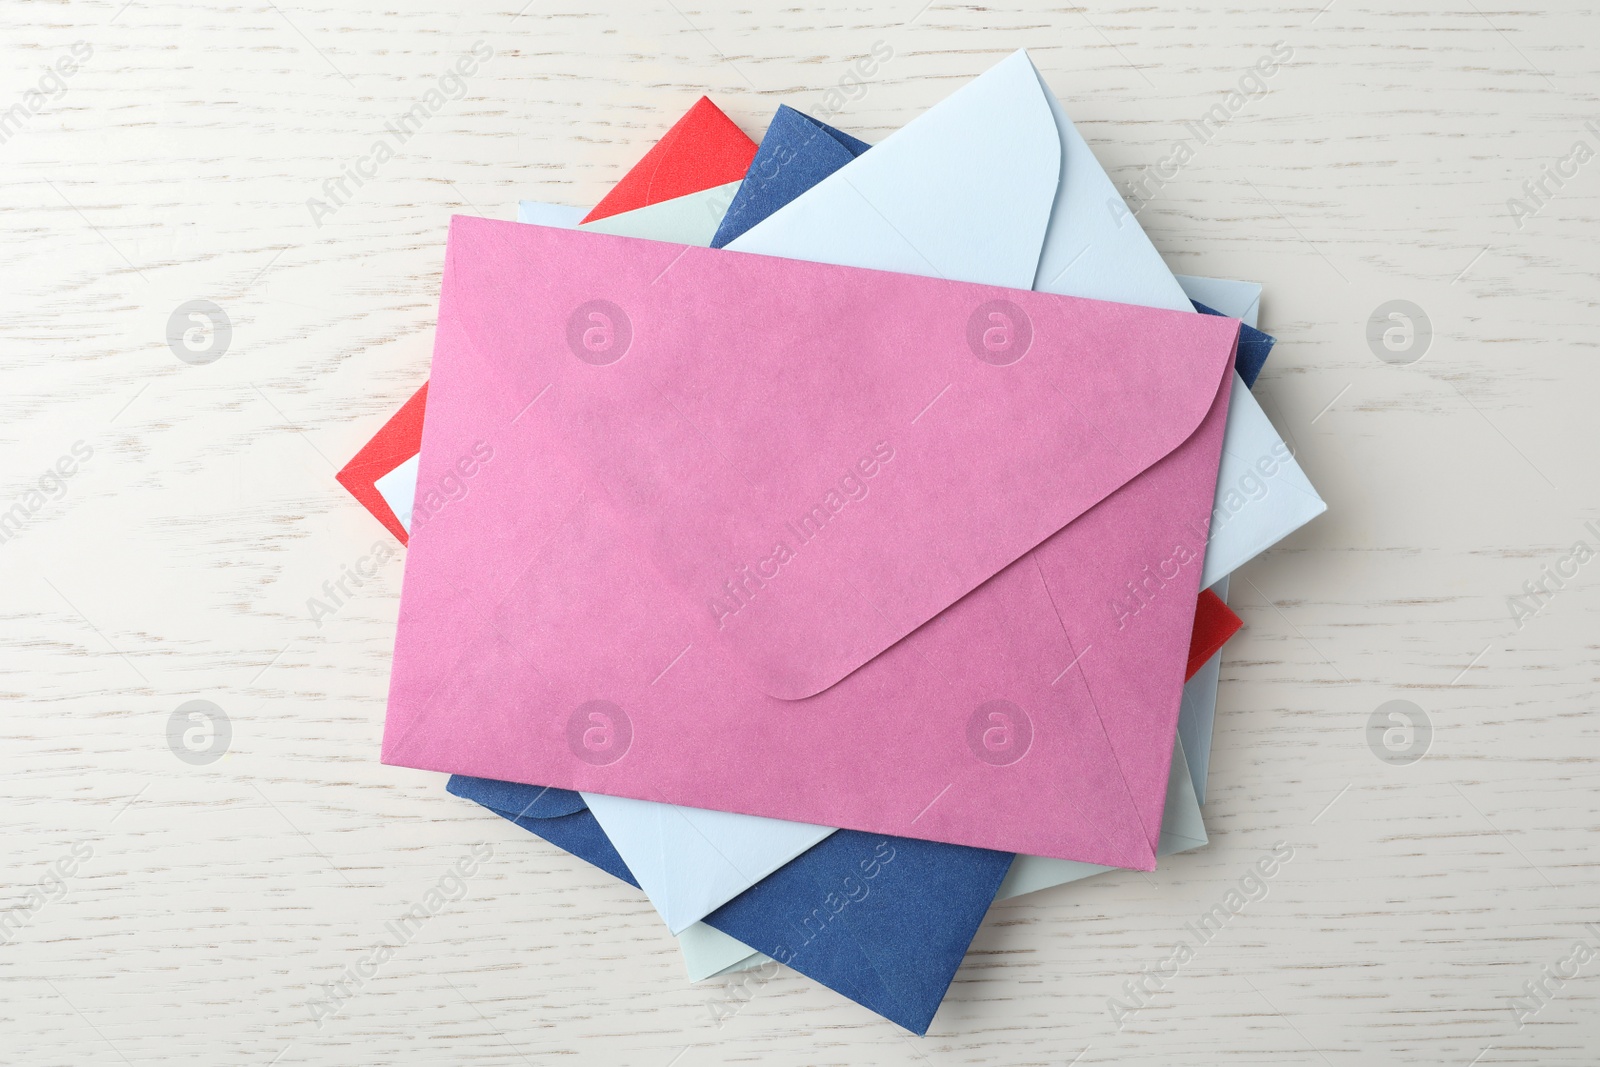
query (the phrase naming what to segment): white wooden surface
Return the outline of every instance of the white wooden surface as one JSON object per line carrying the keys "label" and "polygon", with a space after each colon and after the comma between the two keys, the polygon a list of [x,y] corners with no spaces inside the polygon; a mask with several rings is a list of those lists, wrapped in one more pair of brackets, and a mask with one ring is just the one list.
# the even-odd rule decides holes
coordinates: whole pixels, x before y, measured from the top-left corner
{"label": "white wooden surface", "polygon": [[[1508,1001],[1568,957],[1597,908],[1599,562],[1589,562],[1520,629],[1506,604],[1600,519],[1596,270],[1598,162],[1588,163],[1518,228],[1505,202],[1594,132],[1600,19],[1575,0],[1548,5],[1340,0],[1264,5],[841,3],[762,9],[700,0],[638,1],[601,13],[555,0],[331,5],[322,0],[232,4],[17,0],[0,7],[3,111],[81,40],[93,55],[1,144],[0,510],[81,440],[93,456],[0,547],[1,914],[16,926],[0,949],[0,1061],[19,1064],[716,1063],[1151,1064],[1593,1064],[1600,1053],[1600,960],[1593,960],[1522,1028]],[[443,791],[441,777],[379,766],[377,752],[401,568],[397,556],[318,626],[306,603],[386,537],[331,476],[426,375],[445,227],[452,211],[509,218],[519,196],[588,205],[704,90],[755,136],[779,102],[818,111],[854,60],[881,39],[895,54],[834,120],[868,139],[880,138],[1015,47],[1027,46],[1116,178],[1132,183],[1279,40],[1295,55],[1142,209],[1141,219],[1177,270],[1267,282],[1263,326],[1281,338],[1258,392],[1332,507],[1327,517],[1244,570],[1232,598],[1249,627],[1226,651],[1208,817],[1215,844],[1150,874],[1120,873],[995,908],[925,1040],[785,971],[718,1028],[709,1006],[729,993],[685,982],[674,944],[640,895]],[[1107,1005],[1280,840],[1296,857],[1119,1032]],[[305,205],[479,40],[496,53],[393,159],[317,226]],[[466,887],[319,1027],[308,1005],[479,842],[494,850]],[[234,327],[230,347],[209,366],[179,362],[163,339],[172,309],[196,297],[220,304]],[[1396,367],[1368,349],[1367,316],[1390,298],[1421,305],[1435,330],[1425,359]],[[1435,729],[1427,757],[1397,768],[1368,749],[1367,717],[1397,697],[1420,705]],[[226,757],[195,767],[168,748],[168,717],[191,698],[215,701],[232,723]],[[59,887],[52,870],[76,846],[91,853]]]}

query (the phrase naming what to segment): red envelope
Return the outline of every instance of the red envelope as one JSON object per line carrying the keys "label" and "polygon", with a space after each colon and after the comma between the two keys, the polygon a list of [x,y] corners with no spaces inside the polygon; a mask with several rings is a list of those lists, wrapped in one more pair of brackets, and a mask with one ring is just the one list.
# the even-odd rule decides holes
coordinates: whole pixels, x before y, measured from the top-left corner
{"label": "red envelope", "polygon": [[427,382],[386,422],[378,432],[336,475],[336,479],[404,545],[408,542],[407,532],[376,487],[376,481],[420,452],[427,387]]}
{"label": "red envelope", "polygon": [[1208,589],[1199,594],[1185,680],[1192,678],[1199,670],[1242,626],[1242,620],[1214,593]]}
{"label": "red envelope", "polygon": [[743,179],[759,147],[706,97],[700,99],[582,220],[586,223]]}

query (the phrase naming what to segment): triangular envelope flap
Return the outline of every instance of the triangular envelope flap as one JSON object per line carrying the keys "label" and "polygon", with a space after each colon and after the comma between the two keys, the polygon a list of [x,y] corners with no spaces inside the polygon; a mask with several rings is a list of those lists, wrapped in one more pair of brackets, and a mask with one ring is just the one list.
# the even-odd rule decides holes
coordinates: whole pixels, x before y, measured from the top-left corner
{"label": "triangular envelope flap", "polygon": [[475,802],[504,814],[513,820],[517,818],[543,819],[563,817],[585,810],[585,801],[578,792],[454,774],[447,783],[447,792]]}
{"label": "triangular envelope flap", "polygon": [[832,828],[589,793],[583,798],[618,850],[625,858],[673,933],[678,933],[832,833]]}
{"label": "triangular envelope flap", "polygon": [[592,221],[739,180],[750,165],[758,146],[706,97],[701,97],[582,220]]}
{"label": "triangular envelope flap", "polygon": [[1128,302],[1192,313],[1191,303],[1126,205],[1107,172],[1103,169],[1053,93],[1042,89],[1062,146],[1063,173],[1047,236],[1037,266],[1037,276],[1027,284],[1041,291],[1068,292],[1090,298]]}
{"label": "triangular envelope flap", "polygon": [[[1149,870],[1154,857],[1077,671],[1061,672],[1074,658],[1033,561],[1020,560],[922,630],[840,684],[801,706],[759,694],[727,650],[687,641],[684,613],[652,598],[659,581],[616,540],[623,526],[603,497],[590,494],[561,533],[531,546],[533,561],[480,559],[486,590],[498,573],[522,573],[514,588],[488,590],[499,606],[462,620],[464,654],[435,655],[433,618],[462,599],[430,569],[412,574],[405,586],[385,748],[387,762],[657,800],[900,834],[948,835],[961,843],[1039,852]],[[486,528],[503,522],[527,530],[521,516],[493,517],[496,489],[490,485],[450,507],[418,539],[411,558],[475,556]],[[1039,725],[1021,762],[974,758],[972,724],[998,697],[1028,710]],[[947,823],[957,796],[982,796],[982,817],[957,827]],[[519,456],[509,446],[489,474],[534,470],[538,455]],[[593,750],[580,734],[606,726],[598,711],[616,727]],[[1044,839],[1013,824],[1043,811]],[[432,670],[400,672],[412,660],[432,661]]]}
{"label": "triangular envelope flap", "polygon": [[[770,875],[760,892],[743,895],[707,917],[705,921],[916,1033],[925,1033],[1013,859],[1009,854],[909,839],[842,831],[813,849],[804,863],[793,863]],[[778,904],[787,922],[771,921]]]}
{"label": "triangular envelope flap", "polygon": [[[1032,286],[1060,177],[1061,143],[1048,98],[1026,53],[1018,51],[728,244],[728,249],[763,252],[771,245],[796,258],[899,270],[910,252],[930,276],[983,281],[1025,289]],[[948,181],[907,181],[908,172],[942,176],[958,172],[966,178],[954,203]],[[925,223],[936,216],[946,224],[933,230]],[[919,234],[910,248],[906,233]]]}
{"label": "triangular envelope flap", "polygon": [[[718,226],[710,246],[721,248],[869,148],[867,144],[817,121],[785,105],[779,106],[742,185]],[[654,236],[637,232],[634,236]]]}
{"label": "triangular envelope flap", "polygon": [[439,457],[518,440],[545,460],[520,475],[527,495],[542,498],[547,537],[560,521],[559,504],[586,490],[603,495],[631,522],[636,550],[651,561],[679,602],[698,605],[698,639],[734,648],[766,693],[797,700],[833,685],[1173,450],[1205,417],[1230,362],[1236,325],[1223,320],[857,269],[459,217],[453,223],[439,329],[477,338],[452,358],[472,366],[436,367],[428,432],[440,435]]}
{"label": "triangular envelope flap", "polygon": [[[1154,750],[1152,740],[1174,734],[1208,535],[1204,514],[1213,487],[1195,478],[1190,468],[1166,459],[1150,467],[1137,483],[1138,492],[1116,493],[1071,526],[1065,536],[1050,539],[1034,555],[1054,596],[1079,608],[1062,614],[1061,624],[1082,657],[1078,665],[1114,749],[1124,758],[1144,750],[1146,758],[1129,759],[1121,766],[1152,846],[1157,842],[1171,754],[1167,741]],[[1230,371],[1205,422],[1187,446],[1202,446],[1211,457],[1218,457],[1235,377]],[[1142,531],[1146,538],[1123,540],[1119,532]]]}
{"label": "triangular envelope flap", "polygon": [[336,479],[365,507],[371,512],[404,544],[407,540],[407,531],[376,485],[376,481],[416,454],[420,444],[427,390],[425,382],[336,475]]}

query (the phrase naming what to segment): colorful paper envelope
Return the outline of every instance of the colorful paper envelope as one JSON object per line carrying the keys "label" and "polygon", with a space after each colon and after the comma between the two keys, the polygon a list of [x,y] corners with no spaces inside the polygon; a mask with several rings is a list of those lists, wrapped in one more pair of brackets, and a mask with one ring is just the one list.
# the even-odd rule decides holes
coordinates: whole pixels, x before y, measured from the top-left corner
{"label": "colorful paper envelope", "polygon": [[[1160,823],[1146,824],[1127,779],[1166,781],[1198,586],[1197,552],[1215,481],[1237,326],[1231,320],[458,216],[451,228],[383,752],[386,762],[806,822],[1149,869]],[[1107,609],[1118,589],[1155,565],[1165,590],[1129,618]],[[475,468],[459,496],[430,491],[465,463]]]}
{"label": "colorful paper envelope", "polygon": [[[1195,635],[1195,639],[1196,643],[1191,650],[1193,653],[1193,650],[1200,647],[1199,643],[1202,639],[1202,633],[1205,623],[1205,613],[1203,610],[1197,617],[1196,621],[1197,625]],[[1164,825],[1162,837],[1162,853],[1175,850],[1167,847],[1170,827]],[[1184,784],[1179,782],[1180,776],[1180,767],[1175,764],[1173,772],[1173,783]],[[1239,355],[1239,360],[1241,367],[1243,371],[1245,360],[1245,351],[1241,348]],[[1175,806],[1170,800],[1168,806],[1168,812],[1170,816],[1175,810]],[[1200,837],[1197,843],[1203,843],[1203,828],[1200,829]],[[1015,880],[1008,880],[1008,885],[1011,885]],[[1202,598],[1202,607],[1204,607],[1204,598]],[[1183,776],[1185,783],[1187,776]],[[765,140],[762,145],[765,146]],[[955,957],[959,960],[959,956]]]}
{"label": "colorful paper envelope", "polygon": [[381,427],[379,431],[336,475],[336,479],[403,544],[408,542],[409,508],[404,523],[385,499],[378,485],[378,481],[417,456],[421,439],[427,387],[425,382],[410,399]]}
{"label": "colorful paper envelope", "polygon": [[[1088,160],[1088,166],[1093,166],[1093,160]],[[1186,695],[1187,693],[1187,689],[1192,688],[1192,686],[1186,686]],[[1086,168],[1078,168],[1078,170],[1085,170],[1086,174]]]}
{"label": "colorful paper envelope", "polygon": [[758,148],[709,98],[702,97],[581,221],[587,223],[742,180]]}
{"label": "colorful paper envelope", "polygon": [[[1026,58],[1024,58],[1024,67],[1030,75],[1030,67],[1026,67]],[[1035,83],[1034,89],[1034,93],[1037,94],[1038,92],[1037,83]]]}
{"label": "colorful paper envelope", "polygon": [[[1271,336],[1257,330],[1263,288],[1259,283],[1178,275],[1176,279],[1198,311],[1208,306],[1221,313],[1241,320],[1241,346],[1234,365],[1247,385],[1252,387],[1275,342]],[[1211,657],[1185,686],[1179,722],[1179,731],[1198,803],[1205,804],[1221,663],[1219,653]],[[1209,588],[1225,602],[1228,596],[1229,580],[1225,575]],[[1245,326],[1261,336],[1253,351],[1245,345]]]}
{"label": "colorful paper envelope", "polygon": [[[1241,323],[1241,329],[1236,367],[1246,386],[1253,386],[1275,342],[1274,338],[1246,323]],[[1219,316],[1228,314],[1197,301],[1193,301],[1196,310],[1202,313]]]}
{"label": "colorful paper envelope", "polygon": [[1242,621],[1212,590],[1202,590],[1198,599],[1190,650],[1186,665],[1186,681],[1193,678],[1208,660],[1219,652],[1223,646],[1242,626]]}
{"label": "colorful paper envelope", "polygon": [[720,248],[871,147],[867,143],[782,104],[769,125],[743,183],[709,243]]}

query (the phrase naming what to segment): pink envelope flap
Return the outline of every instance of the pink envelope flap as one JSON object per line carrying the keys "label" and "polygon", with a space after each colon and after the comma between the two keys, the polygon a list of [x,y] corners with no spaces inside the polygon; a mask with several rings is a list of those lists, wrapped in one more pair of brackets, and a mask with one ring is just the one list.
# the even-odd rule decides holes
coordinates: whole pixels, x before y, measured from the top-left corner
{"label": "pink envelope flap", "polygon": [[1144,869],[1152,867],[1223,430],[1236,325],[1232,321],[832,266],[460,218],[451,229],[419,475],[419,501],[403,591],[384,743],[388,763]]}
{"label": "pink envelope flap", "polygon": [[470,404],[430,412],[427,431],[459,453],[480,437],[516,434],[546,460],[527,473],[526,491],[550,505],[540,520],[553,533],[575,491],[602,494],[626,518],[632,549],[653,564],[659,595],[700,607],[693,639],[733,650],[762,691],[786,700],[814,696],[855,671],[1154,463],[1191,435],[1215,399],[1237,326],[1230,321],[1036,293],[457,216],[452,226],[441,310],[473,340],[471,355],[442,367],[476,395]]}

